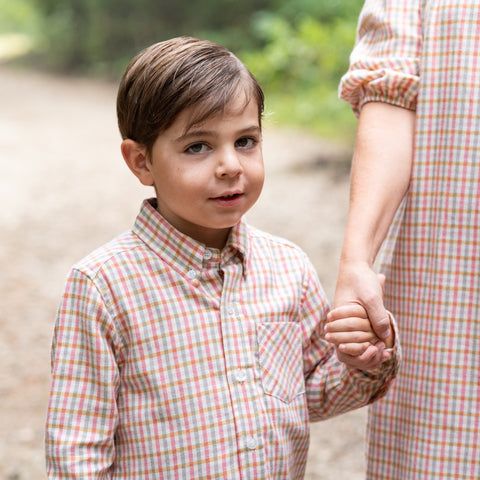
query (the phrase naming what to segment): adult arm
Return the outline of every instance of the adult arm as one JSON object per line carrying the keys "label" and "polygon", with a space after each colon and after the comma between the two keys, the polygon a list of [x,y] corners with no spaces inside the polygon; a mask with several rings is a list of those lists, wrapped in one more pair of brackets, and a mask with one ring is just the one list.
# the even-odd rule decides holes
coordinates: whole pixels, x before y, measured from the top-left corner
{"label": "adult arm", "polygon": [[[344,241],[342,249],[334,301],[334,307],[356,302],[365,308],[375,331],[381,339],[389,334],[389,317],[383,304],[381,283],[377,275],[372,269],[376,256],[392,222],[394,216],[408,188],[411,174],[415,112],[407,109],[380,102],[371,102],[364,105],[360,114],[355,150],[352,163],[350,194],[350,202]],[[338,352],[340,358],[342,353]]]}
{"label": "adult arm", "polygon": [[352,169],[350,206],[344,243],[340,262],[334,306],[356,301],[365,307],[372,320],[374,329],[380,337],[387,333],[387,318],[382,299],[382,290],[379,279],[372,269],[373,262],[399,204],[408,187],[412,160],[414,120],[420,79],[420,59],[422,44],[421,12],[423,7],[420,0],[365,0],[359,19],[355,47],[350,58],[350,68],[340,81],[339,96],[348,102],[359,119],[356,147]]}

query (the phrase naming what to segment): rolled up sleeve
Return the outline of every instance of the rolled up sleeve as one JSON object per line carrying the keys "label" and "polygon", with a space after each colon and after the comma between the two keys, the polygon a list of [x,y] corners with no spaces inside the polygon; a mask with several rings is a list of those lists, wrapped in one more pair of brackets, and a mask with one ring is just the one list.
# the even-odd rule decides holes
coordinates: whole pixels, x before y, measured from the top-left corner
{"label": "rolled up sleeve", "polygon": [[383,102],[412,110],[416,110],[417,95],[419,83],[419,58],[421,45],[420,9],[419,0],[366,0],[359,19],[356,42],[350,58],[350,68],[342,78],[339,87],[339,97],[351,104],[354,113],[358,116],[363,104],[370,102]]}

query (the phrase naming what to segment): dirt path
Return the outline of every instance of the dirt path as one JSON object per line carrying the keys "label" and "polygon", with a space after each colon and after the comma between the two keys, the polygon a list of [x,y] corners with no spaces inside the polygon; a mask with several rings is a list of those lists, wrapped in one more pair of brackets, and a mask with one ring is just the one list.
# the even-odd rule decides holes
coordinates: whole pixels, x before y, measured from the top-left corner
{"label": "dirt path", "polygon": [[[136,183],[120,158],[114,108],[115,86],[82,80],[19,72],[0,66],[0,160],[1,164],[0,187],[0,262],[0,402],[0,480],[35,480],[45,478],[43,454],[43,428],[49,384],[49,349],[54,315],[67,271],[71,264],[97,246],[130,227],[142,199],[152,193]],[[307,135],[276,130],[271,121],[266,125],[264,150],[267,170],[267,182],[261,200],[248,217],[252,224],[295,241],[309,253],[330,296],[332,292],[346,209],[348,154]],[[361,410],[338,418],[312,426],[312,440],[307,476],[308,480],[363,479],[363,427],[365,411]]]}

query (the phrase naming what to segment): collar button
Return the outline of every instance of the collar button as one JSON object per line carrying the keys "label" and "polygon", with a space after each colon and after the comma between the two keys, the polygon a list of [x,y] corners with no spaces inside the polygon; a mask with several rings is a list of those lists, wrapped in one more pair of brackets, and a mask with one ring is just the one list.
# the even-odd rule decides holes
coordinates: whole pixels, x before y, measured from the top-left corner
{"label": "collar button", "polygon": [[192,269],[187,272],[187,277],[192,280],[195,280],[198,276],[198,272]]}

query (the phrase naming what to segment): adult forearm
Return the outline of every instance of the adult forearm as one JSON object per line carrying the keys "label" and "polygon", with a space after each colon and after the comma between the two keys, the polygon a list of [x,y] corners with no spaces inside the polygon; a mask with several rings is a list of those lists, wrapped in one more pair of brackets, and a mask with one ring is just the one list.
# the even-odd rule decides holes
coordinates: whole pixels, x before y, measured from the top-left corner
{"label": "adult forearm", "polygon": [[355,149],[352,165],[350,203],[344,244],[342,251],[342,261],[354,261],[365,262],[372,265],[391,224],[396,211],[408,189],[410,180],[413,150],[413,140],[415,117],[415,112],[383,103],[368,103],[363,107],[360,116]]}
{"label": "adult forearm", "polygon": [[[383,103],[368,103],[363,108],[360,115],[356,145],[352,166],[350,204],[344,242],[342,249],[334,300],[334,306],[340,306],[351,303],[358,303],[364,307],[375,331],[379,338],[386,339],[391,334],[389,317],[383,302],[382,282],[372,268],[375,258],[392,222],[394,216],[409,186],[412,162],[415,113],[411,111]],[[337,351],[338,357],[347,361],[348,357]],[[372,353],[371,349],[363,355],[367,356]],[[355,366],[355,362],[350,361],[351,365]]]}

